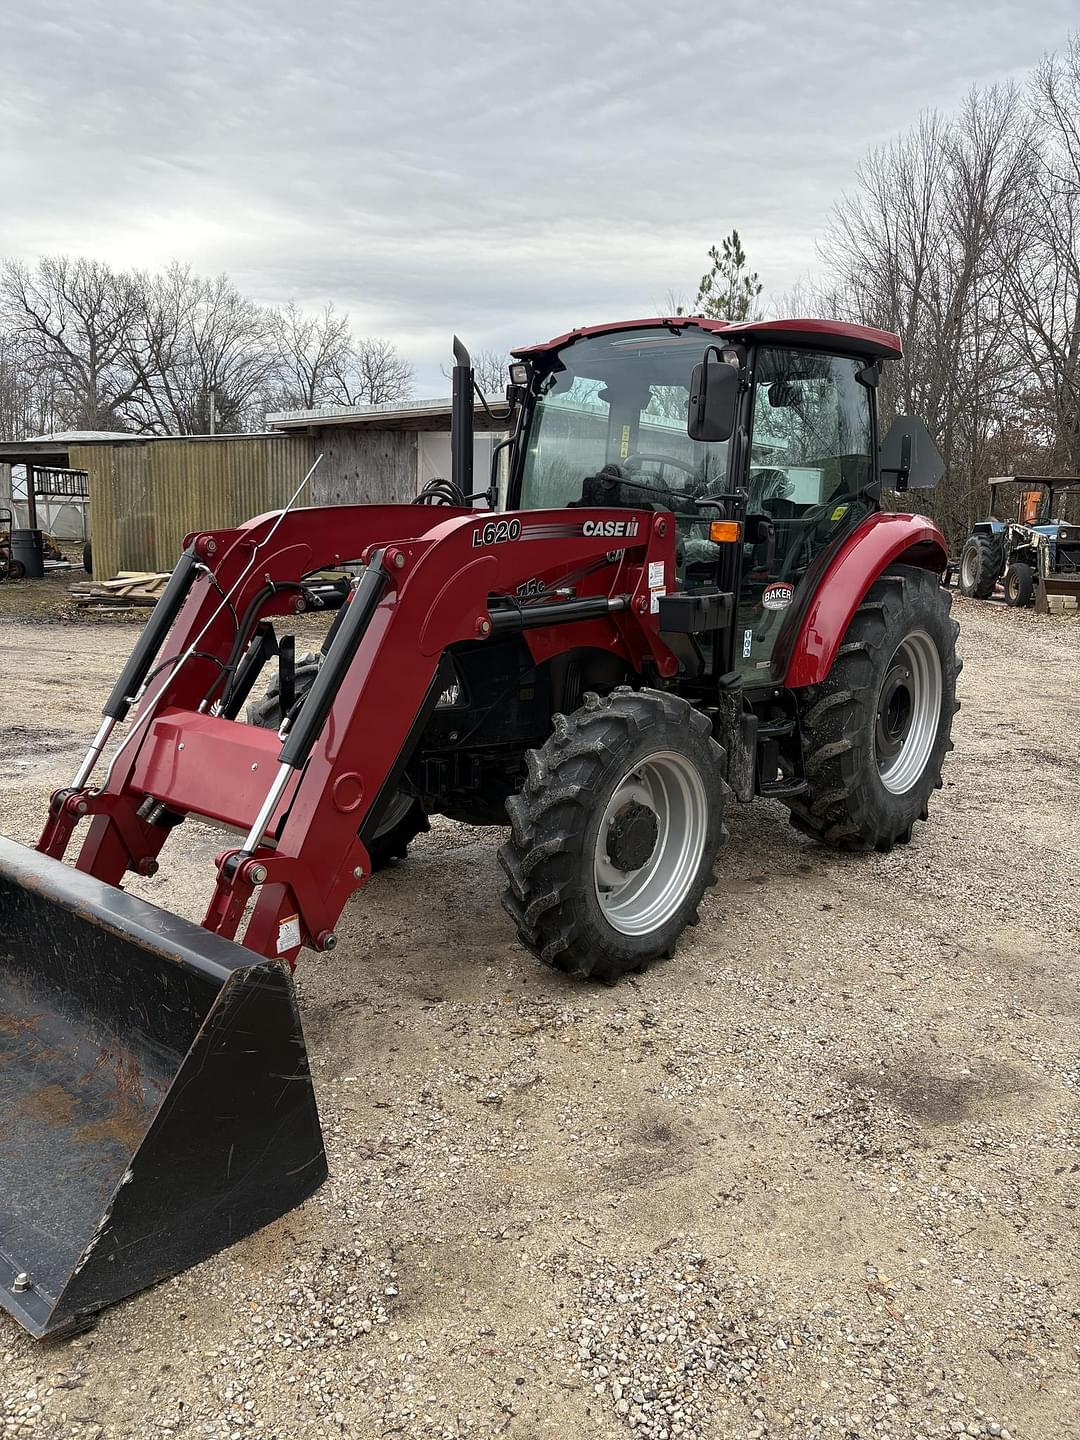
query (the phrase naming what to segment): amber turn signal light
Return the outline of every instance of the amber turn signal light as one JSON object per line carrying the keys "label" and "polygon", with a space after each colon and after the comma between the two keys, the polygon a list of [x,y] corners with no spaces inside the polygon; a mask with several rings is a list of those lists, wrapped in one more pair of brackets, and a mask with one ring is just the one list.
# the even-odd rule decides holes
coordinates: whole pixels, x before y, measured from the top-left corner
{"label": "amber turn signal light", "polygon": [[722,543],[737,542],[741,535],[741,523],[734,521],[713,521],[710,525],[710,540],[714,543]]}

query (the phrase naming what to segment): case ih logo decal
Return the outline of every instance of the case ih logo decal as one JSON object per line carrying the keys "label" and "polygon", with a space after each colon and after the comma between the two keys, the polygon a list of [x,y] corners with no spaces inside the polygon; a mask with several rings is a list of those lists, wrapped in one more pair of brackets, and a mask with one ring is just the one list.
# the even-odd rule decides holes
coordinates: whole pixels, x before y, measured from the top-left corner
{"label": "case ih logo decal", "polygon": [[581,533],[587,537],[620,538],[628,539],[637,536],[639,529],[639,522],[635,519],[623,521],[587,521],[583,523]]}
{"label": "case ih logo decal", "polygon": [[778,610],[786,608],[791,604],[794,591],[792,584],[785,582],[778,582],[767,585],[762,594],[762,603],[765,609]]}
{"label": "case ih logo decal", "polygon": [[580,524],[568,524],[564,522],[525,523],[516,518],[489,522],[472,530],[472,545],[475,549],[520,539],[529,540],[567,539],[577,537],[629,540],[639,536],[640,524],[638,519],[594,521],[585,521]]}

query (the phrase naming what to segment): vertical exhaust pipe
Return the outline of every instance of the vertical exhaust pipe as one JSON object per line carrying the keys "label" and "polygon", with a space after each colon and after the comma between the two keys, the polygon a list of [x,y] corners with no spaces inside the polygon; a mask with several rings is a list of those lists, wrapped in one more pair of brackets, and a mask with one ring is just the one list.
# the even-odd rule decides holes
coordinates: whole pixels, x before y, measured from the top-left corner
{"label": "vertical exhaust pipe", "polygon": [[474,380],[469,351],[455,335],[453,339],[454,364],[452,375],[452,417],[451,444],[452,482],[462,496],[469,497],[473,491],[473,478]]}

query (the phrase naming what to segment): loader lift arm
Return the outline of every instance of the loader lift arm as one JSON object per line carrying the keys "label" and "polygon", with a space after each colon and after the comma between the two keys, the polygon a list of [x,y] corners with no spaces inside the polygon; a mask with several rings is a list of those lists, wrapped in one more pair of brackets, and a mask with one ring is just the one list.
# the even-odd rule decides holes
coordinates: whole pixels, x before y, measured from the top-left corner
{"label": "loader lift arm", "polygon": [[[60,860],[79,818],[92,817],[76,866],[118,887],[127,871],[152,874],[171,827],[192,814],[244,831],[244,844],[222,851],[203,926],[224,937],[234,938],[250,901],[254,902],[243,943],[258,954],[294,962],[300,948],[331,949],[338,918],[350,895],[367,881],[371,865],[360,834],[373,811],[388,800],[387,781],[400,772],[406,739],[437,700],[443,681],[443,657],[451,646],[521,629],[535,654],[549,656],[576,645],[575,627],[625,660],[628,669],[670,679],[678,663],[659,632],[654,595],[674,588],[674,534],[669,515],[596,509],[533,511],[521,516],[404,506],[315,508],[259,518],[240,528],[189,536],[178,590],[180,610],[157,657],[151,642],[126,670],[105,711],[123,712],[134,686],[143,691],[101,789],[73,788],[57,792],[38,849]],[[260,621],[295,610],[304,576],[353,561],[363,566],[320,672],[284,739],[217,713]],[[572,596],[523,605],[513,597],[537,575],[561,569],[583,574]],[[159,632],[169,619],[163,603]]]}

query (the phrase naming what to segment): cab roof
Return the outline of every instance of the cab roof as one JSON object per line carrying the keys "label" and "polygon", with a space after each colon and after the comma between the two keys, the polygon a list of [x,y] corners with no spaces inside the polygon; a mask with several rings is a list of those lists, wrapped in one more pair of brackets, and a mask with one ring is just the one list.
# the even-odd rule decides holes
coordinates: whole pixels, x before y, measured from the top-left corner
{"label": "cab roof", "polygon": [[987,483],[992,486],[1000,486],[1012,484],[1029,486],[1044,485],[1051,488],[1066,486],[1075,486],[1080,488],[1080,476],[1045,476],[1011,475],[991,477]]}
{"label": "cab roof", "polygon": [[902,353],[901,341],[895,334],[870,327],[833,320],[809,318],[761,321],[729,322],[698,316],[677,316],[630,320],[577,328],[546,342],[516,349],[512,353],[517,358],[537,356],[558,350],[574,341],[587,337],[633,329],[666,328],[676,332],[690,326],[719,335],[750,339],[757,338],[782,344],[822,345],[869,358],[899,357]]}

